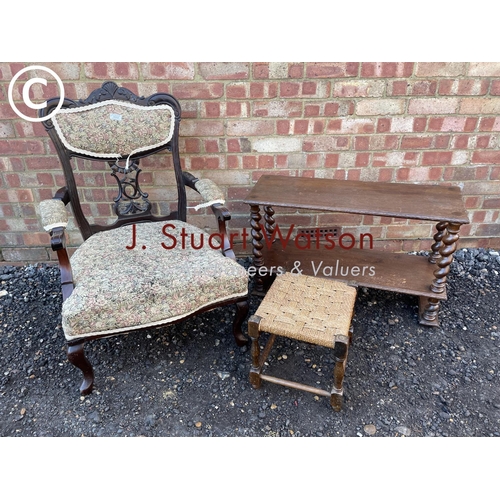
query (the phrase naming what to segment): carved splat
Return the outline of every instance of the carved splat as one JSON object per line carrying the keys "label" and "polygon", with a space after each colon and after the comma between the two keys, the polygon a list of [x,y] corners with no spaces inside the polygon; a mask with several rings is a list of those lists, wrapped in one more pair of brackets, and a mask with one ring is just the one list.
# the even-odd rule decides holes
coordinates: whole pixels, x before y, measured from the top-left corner
{"label": "carved splat", "polygon": [[113,176],[117,182],[118,186],[118,196],[114,198],[115,206],[115,212],[119,217],[123,217],[140,213],[145,215],[151,213],[151,204],[148,200],[148,194],[143,192],[139,185],[139,174],[141,170],[138,165],[140,161],[136,160],[129,164],[128,168],[124,166],[120,166],[117,162],[110,164]]}

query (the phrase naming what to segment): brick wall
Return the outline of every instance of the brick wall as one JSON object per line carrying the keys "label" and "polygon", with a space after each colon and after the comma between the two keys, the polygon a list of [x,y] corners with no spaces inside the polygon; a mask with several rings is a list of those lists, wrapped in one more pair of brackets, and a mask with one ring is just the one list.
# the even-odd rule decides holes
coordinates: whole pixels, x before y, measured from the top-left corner
{"label": "brick wall", "polygon": [[[141,95],[168,91],[180,100],[183,110],[180,147],[183,167],[197,176],[214,179],[225,192],[233,216],[230,229],[236,232],[249,225],[248,208],[242,201],[259,176],[265,173],[295,176],[393,182],[443,183],[461,186],[472,224],[462,227],[461,246],[500,248],[500,63],[117,63],[40,63],[52,69],[61,77],[68,98],[83,98],[109,78]],[[7,102],[7,90],[14,73],[31,64],[0,63],[0,259],[6,261],[39,261],[53,259],[48,237],[41,229],[37,214],[37,202],[51,196],[64,182],[58,160],[41,124],[28,122],[18,117]],[[406,251],[428,248],[434,230],[431,224],[376,217],[289,211],[286,220],[306,226],[334,224],[352,232],[372,232],[377,246]],[[114,181],[102,166],[80,162],[77,166],[77,181],[82,187],[83,210],[97,222],[112,219],[110,200],[114,195]],[[157,206],[167,209],[176,195],[168,156],[162,155],[157,161],[145,160],[142,184],[152,200],[161,200]],[[216,229],[210,213],[189,211],[189,220],[202,228]],[[34,88],[34,100],[58,95],[55,82]],[[76,247],[82,241],[73,221],[68,228],[70,246]],[[20,111],[35,116],[21,101],[20,86],[13,92]],[[191,194],[189,201],[194,205],[198,198]]]}

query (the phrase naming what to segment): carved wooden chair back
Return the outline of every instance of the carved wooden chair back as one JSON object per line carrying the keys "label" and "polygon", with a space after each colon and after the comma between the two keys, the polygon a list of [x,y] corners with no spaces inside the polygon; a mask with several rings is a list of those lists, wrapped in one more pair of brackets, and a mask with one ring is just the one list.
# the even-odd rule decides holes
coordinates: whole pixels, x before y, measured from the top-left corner
{"label": "carved wooden chair back", "polygon": [[[186,221],[186,190],[179,155],[179,125],[181,117],[181,108],[176,98],[166,93],[158,93],[146,98],[137,96],[128,89],[120,87],[113,82],[107,82],[83,100],[64,99],[63,105],[53,118],[42,122],[53,142],[62,165],[66,181],[66,187],[75,218],[84,240],[96,233],[136,222],[149,221],[178,220]],[[91,224],[84,215],[71,162],[73,158],[107,162],[116,181],[119,190],[113,207],[118,219],[111,225]],[[178,195],[177,209],[163,216],[152,215],[147,193],[143,192],[139,184],[140,159],[164,150],[171,151]],[[48,116],[59,103],[59,98],[48,100],[47,107],[40,111],[40,116]]]}

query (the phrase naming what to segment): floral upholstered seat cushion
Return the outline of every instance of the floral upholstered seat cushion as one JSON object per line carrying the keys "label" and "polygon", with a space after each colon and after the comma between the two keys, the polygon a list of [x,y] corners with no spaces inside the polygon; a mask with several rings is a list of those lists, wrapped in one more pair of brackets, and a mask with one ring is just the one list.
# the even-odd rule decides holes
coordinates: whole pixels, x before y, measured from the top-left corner
{"label": "floral upholstered seat cushion", "polygon": [[247,273],[241,265],[220,253],[218,239],[191,225],[180,221],[171,221],[131,225],[95,234],[83,243],[71,258],[75,287],[71,295],[63,302],[62,325],[67,340],[118,333],[135,328],[165,324],[189,315],[207,306],[247,295],[248,287]]}

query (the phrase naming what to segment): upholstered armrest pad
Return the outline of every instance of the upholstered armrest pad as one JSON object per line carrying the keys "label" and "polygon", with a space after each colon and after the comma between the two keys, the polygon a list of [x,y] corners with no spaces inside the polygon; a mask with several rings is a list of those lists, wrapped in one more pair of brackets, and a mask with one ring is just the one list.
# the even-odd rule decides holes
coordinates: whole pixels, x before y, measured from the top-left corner
{"label": "upholstered armrest pad", "polygon": [[57,227],[66,227],[68,222],[68,213],[64,204],[60,199],[49,199],[41,202],[39,206],[43,229],[48,232]]}
{"label": "upholstered armrest pad", "polygon": [[192,208],[196,210],[213,205],[217,203],[224,204],[225,200],[224,195],[220,189],[212,180],[208,179],[200,179],[195,184],[195,188],[198,193],[202,196],[203,203],[199,204]]}

